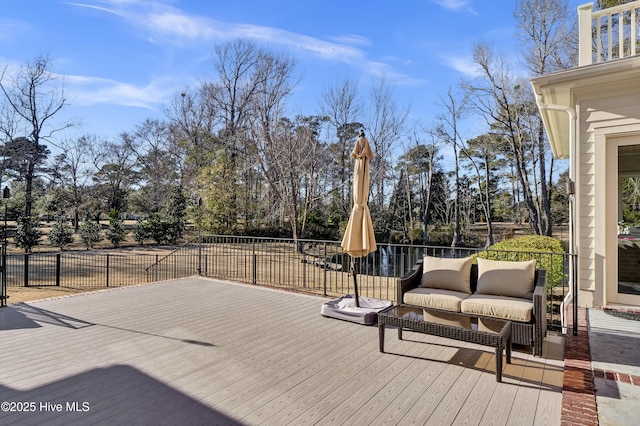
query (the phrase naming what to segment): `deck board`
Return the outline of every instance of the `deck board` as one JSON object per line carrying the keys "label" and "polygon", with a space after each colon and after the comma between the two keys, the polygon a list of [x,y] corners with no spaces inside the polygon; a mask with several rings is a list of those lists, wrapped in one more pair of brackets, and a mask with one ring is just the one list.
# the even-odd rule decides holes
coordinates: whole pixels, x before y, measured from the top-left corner
{"label": "deck board", "polygon": [[0,424],[98,424],[102,423],[259,425],[350,424],[503,424],[516,423],[552,425],[560,423],[562,368],[561,349],[545,347],[547,359],[515,351],[513,365],[505,365],[503,384],[495,382],[495,355],[492,348],[407,331],[399,342],[395,329],[386,329],[385,354],[378,351],[378,329],[323,317],[319,313],[323,298],[219,280],[198,277],[84,294],[11,306],[0,310],[0,359],[4,367],[0,376],[0,400],[62,403],[89,402],[89,412],[50,412],[39,409],[31,413],[0,413]]}

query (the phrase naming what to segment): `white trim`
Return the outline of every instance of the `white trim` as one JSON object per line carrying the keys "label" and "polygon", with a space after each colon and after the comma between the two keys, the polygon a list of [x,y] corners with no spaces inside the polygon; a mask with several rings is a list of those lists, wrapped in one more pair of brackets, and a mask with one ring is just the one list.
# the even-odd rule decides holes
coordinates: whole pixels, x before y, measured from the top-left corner
{"label": "white trim", "polygon": [[[626,128],[624,133],[609,133],[605,138],[606,166],[605,179],[607,190],[605,204],[605,220],[604,224],[605,234],[606,273],[604,277],[603,305],[616,304],[640,305],[640,296],[618,293],[618,254],[617,231],[619,198],[618,183],[618,150],[619,146],[640,145],[640,130],[632,131]],[[640,127],[636,125],[627,127]],[[615,191],[613,186],[615,182]]]}

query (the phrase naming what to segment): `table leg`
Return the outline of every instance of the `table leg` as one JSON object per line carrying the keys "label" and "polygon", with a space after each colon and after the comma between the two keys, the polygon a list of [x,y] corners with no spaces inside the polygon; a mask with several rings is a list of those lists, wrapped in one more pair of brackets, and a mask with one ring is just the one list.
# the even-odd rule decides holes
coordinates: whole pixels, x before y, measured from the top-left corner
{"label": "table leg", "polygon": [[384,352],[384,347],[385,329],[385,325],[381,322],[378,323],[379,333],[379,346],[380,352]]}

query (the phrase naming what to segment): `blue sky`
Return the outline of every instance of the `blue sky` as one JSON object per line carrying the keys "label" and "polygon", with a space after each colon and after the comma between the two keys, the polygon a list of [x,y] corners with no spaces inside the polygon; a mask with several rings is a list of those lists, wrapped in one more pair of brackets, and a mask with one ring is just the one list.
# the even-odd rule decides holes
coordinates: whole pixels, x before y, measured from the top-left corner
{"label": "blue sky", "polygon": [[[187,87],[214,80],[213,61],[214,46],[237,38],[251,39],[276,52],[285,51],[297,60],[296,72],[303,77],[292,97],[294,113],[315,114],[322,89],[346,78],[359,82],[361,93],[365,94],[371,82],[382,76],[393,86],[399,106],[411,105],[411,119],[429,126],[438,110],[438,98],[462,78],[473,73],[471,54],[474,42],[485,41],[504,54],[517,56],[519,47],[517,30],[513,16],[516,0],[459,0],[357,1],[243,0],[238,2],[214,0],[83,0],[78,2],[54,0],[0,0],[0,62],[3,66],[24,63],[46,53],[52,58],[53,69],[64,81],[65,91],[73,105],[64,113],[82,120],[83,126],[70,131],[65,135],[93,134],[112,139],[123,131],[129,131],[146,118],[164,118],[163,110],[173,96]],[[574,12],[583,1],[569,1],[570,13]]]}

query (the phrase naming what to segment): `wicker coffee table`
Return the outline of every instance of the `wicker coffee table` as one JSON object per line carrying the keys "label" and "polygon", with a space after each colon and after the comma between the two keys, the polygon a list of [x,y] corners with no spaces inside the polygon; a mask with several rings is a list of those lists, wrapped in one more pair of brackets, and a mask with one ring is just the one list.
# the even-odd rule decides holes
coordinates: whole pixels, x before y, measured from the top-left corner
{"label": "wicker coffee table", "polygon": [[[416,332],[494,347],[496,355],[496,378],[497,382],[502,382],[503,356],[503,350],[506,350],[506,362],[511,364],[511,321],[500,321],[500,325],[504,324],[499,332],[480,331],[447,324],[425,321],[422,309],[404,306],[393,306],[378,312],[378,320],[380,352],[384,352],[385,325],[396,326],[398,330],[398,338],[402,341],[402,330],[406,329]],[[464,318],[468,315],[451,313],[450,315],[459,315]]]}

